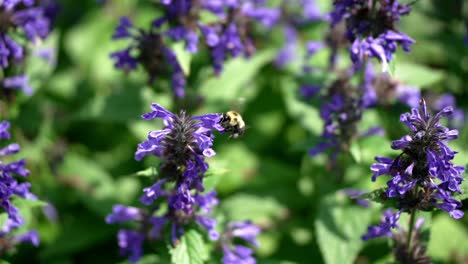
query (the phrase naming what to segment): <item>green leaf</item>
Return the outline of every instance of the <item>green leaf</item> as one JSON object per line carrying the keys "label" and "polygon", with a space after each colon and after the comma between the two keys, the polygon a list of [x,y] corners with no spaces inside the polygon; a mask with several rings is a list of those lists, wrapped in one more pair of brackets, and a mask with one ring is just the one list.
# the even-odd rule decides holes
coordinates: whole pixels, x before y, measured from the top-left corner
{"label": "green leaf", "polygon": [[397,56],[398,55],[394,54],[392,60],[389,62],[388,67],[388,71],[390,75],[390,76],[394,77],[396,73],[396,66]]}
{"label": "green leaf", "polygon": [[318,244],[323,257],[326,263],[330,263],[353,264],[356,258],[363,245],[361,237],[364,233],[370,221],[371,211],[366,208],[362,208],[355,205],[350,205],[346,202],[346,198],[338,192],[324,197],[320,204],[318,216],[315,222],[315,226]]}
{"label": "green leaf", "polygon": [[140,115],[144,112],[147,107],[144,103],[143,94],[144,89],[140,89],[135,87],[120,87],[112,91],[112,93],[107,96],[97,95],[86,104],[78,111],[76,113],[76,118],[80,120],[91,120],[95,119],[107,122],[115,122],[126,123],[129,121],[134,121],[139,120]]}
{"label": "green leaf", "polygon": [[135,175],[141,177],[154,177],[158,175],[158,172],[156,167],[150,167],[146,169],[141,171],[136,172]]}
{"label": "green leaf", "polygon": [[361,163],[362,161],[362,154],[360,144],[357,142],[353,142],[355,143],[352,143],[349,150],[351,155],[356,163]]}
{"label": "green leaf", "polygon": [[403,82],[404,84],[419,87],[427,87],[436,83],[440,81],[444,78],[444,74],[442,71],[433,69],[423,65],[406,62],[400,62],[395,72],[395,78]]}
{"label": "green leaf", "polygon": [[175,248],[170,248],[171,259],[172,263],[177,264],[201,264],[208,259],[208,253],[201,235],[196,231],[192,229],[186,232],[181,238],[178,244]]}
{"label": "green leaf", "polygon": [[44,250],[41,251],[41,258],[43,263],[48,263],[60,256],[68,256],[78,252],[84,252],[85,249],[89,249],[96,245],[96,246],[100,243],[104,243],[112,237],[115,237],[115,228],[105,223],[103,218],[97,219],[88,214],[80,214],[73,218],[73,217],[62,219],[60,236],[51,244],[45,246]]}
{"label": "green leaf", "polygon": [[172,45],[172,49],[175,54],[180,65],[186,77],[190,75],[190,65],[192,56],[185,48],[185,44],[182,42],[178,42]]}
{"label": "green leaf", "polygon": [[319,113],[317,109],[299,99],[297,91],[297,85],[293,78],[285,78],[281,80],[281,87],[284,100],[286,105],[286,109],[290,115],[300,123],[302,127],[311,132],[315,134],[320,134],[323,126],[323,122],[319,115]]}
{"label": "green leaf", "polygon": [[70,151],[65,157],[63,164],[59,169],[59,172],[64,181],[70,182],[77,191],[77,193],[82,200],[83,204],[102,216],[106,215],[111,211],[112,205],[116,203],[118,199],[129,198],[127,197],[120,197],[119,192],[116,192],[116,185],[109,173],[99,164],[88,158]]}
{"label": "green leaf", "polygon": [[432,258],[437,259],[446,260],[453,256],[457,255],[462,256],[468,252],[468,239],[467,241],[468,234],[461,221],[451,218],[445,213],[435,216],[431,227],[431,239],[430,239],[427,252]]}
{"label": "green leaf", "polygon": [[274,222],[274,220],[282,217],[286,212],[286,208],[273,198],[269,197],[263,197],[247,194],[237,194],[226,199],[222,204],[222,208],[226,214],[229,219],[236,221],[240,221],[249,219],[255,222],[260,223],[267,225],[270,223]]}
{"label": "green leaf", "polygon": [[266,64],[272,61],[276,54],[275,50],[270,50],[259,51],[251,58],[247,59],[240,57],[231,60],[226,63],[223,71],[219,77],[214,76],[208,79],[203,83],[201,84],[200,91],[207,101],[224,102],[230,102],[240,97],[248,98],[248,94],[252,92],[251,87],[247,86],[247,82],[254,78],[260,69]]}

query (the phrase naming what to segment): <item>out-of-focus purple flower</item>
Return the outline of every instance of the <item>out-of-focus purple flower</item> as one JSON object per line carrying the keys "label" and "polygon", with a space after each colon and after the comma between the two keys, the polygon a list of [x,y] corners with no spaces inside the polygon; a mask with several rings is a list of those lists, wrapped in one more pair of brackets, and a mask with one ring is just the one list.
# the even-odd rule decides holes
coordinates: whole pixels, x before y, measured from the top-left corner
{"label": "out-of-focus purple flower", "polygon": [[113,210],[112,214],[108,215],[106,218],[106,223],[110,224],[117,223],[121,223],[129,221],[141,220],[143,217],[143,213],[141,209],[134,207],[129,207],[121,205],[115,205],[114,207],[113,205]]}
{"label": "out-of-focus purple flower", "polygon": [[48,220],[54,223],[57,223],[59,219],[59,215],[57,210],[55,206],[52,203],[48,202],[42,209],[43,213],[44,213]]}
{"label": "out-of-focus purple flower", "polygon": [[[326,87],[326,93],[321,97],[324,99],[320,109],[320,116],[324,123],[321,142],[309,150],[309,154],[313,156],[331,150],[330,161],[334,162],[337,154],[343,151],[349,151],[350,143],[360,135],[358,128],[359,121],[361,120],[363,111],[373,105],[373,95],[370,95],[373,91],[366,86],[366,79],[362,85],[355,86],[351,84],[350,77],[354,71],[353,70],[342,73],[329,87]],[[364,135],[371,135],[365,133]]]}
{"label": "out-of-focus purple flower", "polygon": [[360,190],[347,188],[343,190],[346,195],[350,198],[354,200],[359,205],[363,207],[369,207],[370,203],[368,200],[360,199],[359,198],[360,195],[364,194],[364,192]]}
{"label": "out-of-focus purple flower", "polygon": [[[15,32],[21,32],[27,41],[36,44],[47,37],[51,28],[51,18],[48,12],[50,4],[40,1],[0,1],[0,69],[10,68],[22,62],[25,57],[25,45],[18,41],[12,37]],[[7,89],[15,89],[22,90],[28,95],[32,94],[32,90],[27,83],[27,77],[22,75],[9,76],[0,82],[0,87]]]}
{"label": "out-of-focus purple flower", "polygon": [[430,210],[435,207],[448,212],[453,218],[458,219],[464,215],[460,209],[461,202],[452,197],[452,193],[461,193],[460,185],[463,180],[461,175],[464,171],[464,167],[454,165],[451,161],[457,153],[446,146],[447,142],[458,137],[458,131],[448,129],[440,123],[440,118],[450,116],[453,111],[451,106],[446,107],[433,116],[428,111],[425,101],[421,98],[420,109],[413,108],[410,113],[401,114],[400,121],[409,128],[410,133],[392,142],[392,148],[404,152],[395,159],[380,157],[376,157],[377,162],[370,167],[373,172],[372,181],[382,175],[389,175],[393,178],[387,182],[386,196],[397,200],[397,204],[401,211]]}
{"label": "out-of-focus purple flower", "polygon": [[400,217],[401,213],[401,211],[397,211],[395,214],[391,209],[389,209],[384,212],[381,223],[377,226],[372,226],[368,227],[368,230],[366,234],[362,236],[363,241],[364,240],[368,240],[374,238],[385,236],[391,236],[392,234],[391,230],[394,228],[399,227],[397,223]]}
{"label": "out-of-focus purple flower", "polygon": [[256,263],[255,258],[251,255],[253,255],[253,250],[248,247],[244,246],[238,245],[233,244],[234,238],[239,238],[244,240],[257,248],[259,246],[258,242],[256,238],[259,234],[261,232],[260,228],[250,222],[246,221],[244,222],[236,222],[230,223],[223,233],[221,237],[221,242],[223,250],[224,255],[222,260],[224,264],[234,264],[241,263],[252,264]]}
{"label": "out-of-focus purple flower", "polygon": [[447,117],[448,121],[448,127],[459,129],[462,129],[465,123],[465,113],[462,108],[458,108],[457,109],[455,96],[451,94],[443,94],[435,100],[432,104],[431,106],[434,110],[439,111],[448,106],[452,106],[453,108],[453,112],[451,116]]}
{"label": "out-of-focus purple flower", "polygon": [[20,75],[18,76],[17,76],[5,78],[1,81],[3,89],[10,89],[19,90],[23,91],[26,95],[31,95],[33,92],[32,88],[29,84],[29,80],[28,76],[24,75]]}
{"label": "out-of-focus purple flower", "polygon": [[308,99],[317,95],[317,94],[321,88],[320,86],[316,85],[309,85],[305,84],[307,85],[302,85],[299,90],[300,95],[305,99]]}
{"label": "out-of-focus purple flower", "polygon": [[[427,255],[427,242],[424,236],[422,231],[422,227],[424,223],[424,218],[420,218],[415,222],[412,234],[408,234],[409,231],[404,229],[400,227],[397,228],[397,231],[392,234],[392,238],[394,242],[394,244],[392,252],[396,261],[400,263],[433,263]],[[411,236],[410,245],[408,245],[408,236]]]}
{"label": "out-of-focus purple flower", "polygon": [[393,79],[388,72],[375,73],[371,62],[367,62],[365,69],[365,79],[364,84],[366,92],[367,100],[370,106],[378,103],[383,105],[391,103],[395,99],[402,103],[407,105],[410,107],[418,107],[421,96],[420,90],[416,87],[404,85],[397,80]]}
{"label": "out-of-focus purple flower", "polygon": [[350,0],[348,1],[334,1],[334,9],[330,14],[330,18],[332,27],[338,26],[340,22],[345,21],[346,25],[346,37],[353,43],[350,49],[351,58],[356,67],[361,67],[366,59],[371,57],[378,58],[382,63],[385,72],[388,67],[388,63],[392,58],[392,54],[396,52],[397,45],[400,45],[404,51],[409,52],[409,48],[415,41],[403,33],[398,31],[395,26],[402,16],[410,13],[410,4],[403,4],[396,0],[365,1],[357,0]]}
{"label": "out-of-focus purple flower", "polygon": [[110,56],[115,62],[115,67],[122,70],[127,71],[136,70],[138,63],[143,67],[149,76],[149,81],[152,82],[157,78],[169,75],[171,76],[172,87],[176,96],[180,98],[186,94],[184,90],[186,83],[185,76],[182,68],[177,59],[176,55],[172,50],[165,46],[162,33],[158,33],[160,24],[154,22],[149,30],[145,30],[135,27],[128,17],[122,17],[113,35],[113,39],[130,39],[132,42],[129,47],[112,53]]}
{"label": "out-of-focus purple flower", "polygon": [[[217,74],[221,73],[224,60],[230,55],[234,57],[241,55],[248,57],[255,51],[251,37],[251,25],[255,22],[259,23],[268,28],[276,24],[280,16],[280,9],[267,7],[265,1],[249,1],[245,0],[233,1],[219,1],[203,0],[199,1],[177,0],[159,2],[165,7],[164,15],[157,20],[159,25],[166,23],[171,27],[163,34],[177,41],[185,41],[186,50],[191,53],[196,53],[198,50],[200,32],[205,40],[206,45],[210,48],[214,69]],[[201,19],[201,12],[209,12],[220,20],[205,24]]]}
{"label": "out-of-focus purple flower", "polygon": [[139,261],[143,253],[142,245],[144,240],[144,235],[138,232],[131,230],[127,230],[123,229],[118,232],[118,243],[121,250],[121,255],[128,255],[131,262],[135,262]]}
{"label": "out-of-focus purple flower", "polygon": [[287,26],[282,30],[284,31],[285,39],[285,44],[280,50],[277,56],[275,61],[275,65],[279,67],[283,67],[288,63],[298,58],[297,50],[298,48],[298,39],[296,30],[293,27]]}

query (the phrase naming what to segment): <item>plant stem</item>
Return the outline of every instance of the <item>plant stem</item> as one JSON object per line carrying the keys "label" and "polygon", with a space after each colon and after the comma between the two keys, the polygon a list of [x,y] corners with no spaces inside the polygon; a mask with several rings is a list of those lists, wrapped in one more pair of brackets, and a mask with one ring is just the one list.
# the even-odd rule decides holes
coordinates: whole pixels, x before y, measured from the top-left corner
{"label": "plant stem", "polygon": [[415,224],[415,220],[416,210],[413,209],[410,214],[410,219],[408,231],[407,242],[407,247],[408,253],[410,252],[411,248],[411,242],[414,225]]}

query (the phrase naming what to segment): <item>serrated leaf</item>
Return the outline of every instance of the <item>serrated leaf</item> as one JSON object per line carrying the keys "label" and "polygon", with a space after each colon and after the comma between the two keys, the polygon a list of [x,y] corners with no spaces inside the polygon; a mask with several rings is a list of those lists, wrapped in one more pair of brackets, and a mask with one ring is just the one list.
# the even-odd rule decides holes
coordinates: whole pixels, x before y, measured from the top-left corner
{"label": "serrated leaf", "polygon": [[186,50],[185,45],[183,42],[178,42],[172,45],[172,49],[176,56],[177,60],[181,67],[183,71],[185,76],[189,76],[190,74],[190,66],[192,55]]}
{"label": "serrated leaf", "polygon": [[201,235],[197,231],[192,229],[186,232],[180,239],[178,245],[174,248],[170,248],[171,260],[173,264],[203,264],[207,260],[208,256],[207,250]]}
{"label": "serrated leaf", "polygon": [[371,212],[370,209],[358,207],[354,205],[351,206],[344,201],[347,199],[340,199],[340,193],[333,193],[323,198],[320,204],[318,216],[315,222],[315,226],[318,244],[325,262],[331,264],[335,263],[350,264],[354,262],[363,245],[361,237],[365,232],[370,221]]}

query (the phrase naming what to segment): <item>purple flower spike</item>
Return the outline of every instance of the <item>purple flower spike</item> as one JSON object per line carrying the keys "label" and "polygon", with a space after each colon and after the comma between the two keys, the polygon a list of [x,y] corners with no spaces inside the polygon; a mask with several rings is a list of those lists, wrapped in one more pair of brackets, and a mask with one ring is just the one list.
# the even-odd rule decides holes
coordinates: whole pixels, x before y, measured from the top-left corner
{"label": "purple flower spike", "polygon": [[416,42],[408,36],[396,29],[396,24],[401,17],[410,13],[410,5],[400,3],[396,0],[370,1],[351,0],[349,1],[334,1],[334,9],[330,16],[332,27],[337,27],[341,21],[345,21],[346,27],[345,36],[353,43],[350,49],[351,59],[356,68],[360,68],[368,58],[373,57],[379,59],[382,63],[384,71],[387,71],[389,63],[398,46],[401,46],[404,51],[409,53],[411,45]]}
{"label": "purple flower spike", "polygon": [[[48,36],[50,32],[54,12],[50,9],[51,5],[46,3],[48,1],[0,1],[0,70],[13,67],[22,63],[25,58],[25,46],[24,42],[29,42],[35,45]],[[24,75],[18,75],[14,76],[6,76],[0,83],[0,89],[14,89],[21,90],[28,95],[32,95],[32,90],[28,83],[28,77]],[[17,32],[22,32],[23,37],[26,41],[17,41]]]}
{"label": "purple flower spike", "polygon": [[[370,167],[374,171],[373,182],[379,176],[386,174],[392,177],[387,183],[386,198],[395,199],[400,210],[398,214],[404,211],[413,212],[417,210],[431,210],[435,207],[448,212],[451,217],[458,219],[462,217],[463,213],[460,209],[462,205],[460,201],[451,196],[455,193],[461,193],[460,185],[464,179],[461,176],[464,171],[464,167],[454,165],[451,161],[455,156],[456,152],[452,150],[446,145],[448,141],[456,139],[459,131],[448,129],[439,122],[442,117],[449,117],[453,111],[451,106],[447,106],[433,116],[428,110],[425,101],[421,99],[419,109],[413,108],[410,113],[403,113],[399,120],[409,128],[410,133],[392,142],[392,148],[404,151],[395,159],[380,157],[376,157],[377,162]],[[385,220],[380,226],[369,228],[368,233],[362,238],[366,240],[380,236],[390,235],[389,227],[394,227],[399,216],[388,216],[386,212]]]}
{"label": "purple flower spike", "polygon": [[[6,244],[4,248],[14,248],[15,245],[19,243],[30,243],[38,247],[39,241],[38,233],[36,231],[32,231],[19,235],[12,235],[11,232],[16,229],[20,228],[25,222],[18,209],[13,205],[12,200],[15,197],[24,199],[37,200],[36,196],[29,191],[31,184],[27,182],[19,182],[14,176],[18,176],[25,177],[29,175],[29,170],[25,169],[26,164],[24,160],[19,160],[10,162],[0,161],[0,205],[7,214],[7,218],[0,231],[0,239]],[[16,154],[20,151],[20,147],[17,143],[12,143],[0,149],[0,158],[11,155]],[[6,140],[10,139],[10,132],[9,134],[10,123],[6,121],[2,121],[0,124],[0,140]]]}
{"label": "purple flower spike", "polygon": [[[185,95],[184,89],[186,84],[185,76],[174,52],[165,45],[163,39],[163,33],[158,33],[161,21],[154,21],[150,29],[145,30],[135,27],[127,17],[122,17],[113,35],[113,39],[117,40],[122,39],[130,39],[132,42],[129,47],[110,54],[110,58],[114,60],[116,68],[128,72],[136,69],[137,65],[141,65],[147,73],[149,77],[149,81],[152,82],[161,76],[171,75],[172,87],[175,94],[179,99]],[[171,31],[172,33],[166,33],[166,35],[170,35],[174,34],[183,36],[187,39],[190,50],[194,50],[198,39],[195,33],[191,32],[184,32],[180,34],[174,33],[176,31]]]}

